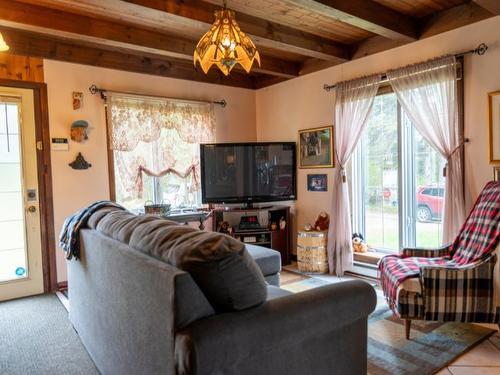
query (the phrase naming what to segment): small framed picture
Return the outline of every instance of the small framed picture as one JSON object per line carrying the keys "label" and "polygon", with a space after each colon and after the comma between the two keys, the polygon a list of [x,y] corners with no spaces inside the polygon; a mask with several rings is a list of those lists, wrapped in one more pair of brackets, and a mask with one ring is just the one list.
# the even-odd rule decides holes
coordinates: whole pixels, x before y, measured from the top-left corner
{"label": "small framed picture", "polygon": [[334,167],[334,156],[333,158],[334,149],[333,136],[334,138],[333,125],[324,127],[299,130],[299,168],[325,168]]}
{"label": "small framed picture", "polygon": [[488,93],[489,105],[489,147],[490,163],[500,163],[500,91]]}
{"label": "small framed picture", "polygon": [[500,182],[500,166],[498,166],[493,168],[494,172],[494,181]]}
{"label": "small framed picture", "polygon": [[307,177],[307,189],[308,191],[319,192],[326,192],[328,188],[327,178],[327,174],[308,174]]}

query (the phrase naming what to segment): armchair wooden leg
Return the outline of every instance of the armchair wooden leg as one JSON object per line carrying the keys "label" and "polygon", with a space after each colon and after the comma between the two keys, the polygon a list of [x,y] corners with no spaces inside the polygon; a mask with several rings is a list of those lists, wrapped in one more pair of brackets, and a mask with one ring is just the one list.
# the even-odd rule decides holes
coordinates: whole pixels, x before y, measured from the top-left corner
{"label": "armchair wooden leg", "polygon": [[412,320],[406,319],[405,320],[405,331],[406,339],[409,340],[410,338],[411,321]]}

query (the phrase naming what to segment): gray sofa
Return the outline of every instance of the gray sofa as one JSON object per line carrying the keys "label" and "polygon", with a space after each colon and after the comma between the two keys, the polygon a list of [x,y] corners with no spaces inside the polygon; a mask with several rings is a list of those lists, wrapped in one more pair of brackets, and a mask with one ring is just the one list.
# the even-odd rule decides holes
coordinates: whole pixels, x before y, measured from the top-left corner
{"label": "gray sofa", "polygon": [[[108,225],[108,231],[99,230],[99,226],[91,227],[80,231],[80,260],[68,262],[68,273],[70,320],[101,373],[126,375],[149,374],[285,374],[289,375],[318,374],[342,374],[365,375],[367,368],[367,317],[374,310],[376,299],[373,287],[362,281],[348,281],[294,294],[272,285],[267,285],[267,301],[250,308],[243,308],[239,311],[218,311],[191,274],[161,260],[137,250],[144,234],[124,235],[125,231],[118,226]],[[254,254],[264,274],[268,273],[270,281],[277,280],[276,263],[259,248],[250,248],[249,252]],[[249,294],[248,301],[258,297],[252,288],[244,293]]]}
{"label": "gray sofa", "polygon": [[249,244],[245,244],[246,248],[251,256],[255,261],[262,273],[266,281],[271,285],[280,287],[280,279],[279,274],[281,270],[281,256],[278,251],[263,247]]}

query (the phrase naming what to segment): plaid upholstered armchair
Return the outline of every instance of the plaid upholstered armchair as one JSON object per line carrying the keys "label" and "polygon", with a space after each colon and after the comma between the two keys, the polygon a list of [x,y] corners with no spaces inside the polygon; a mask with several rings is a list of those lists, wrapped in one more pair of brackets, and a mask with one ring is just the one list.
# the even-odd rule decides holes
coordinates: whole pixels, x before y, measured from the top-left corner
{"label": "plaid upholstered armchair", "polygon": [[410,334],[411,320],[450,321],[463,322],[500,323],[500,265],[498,261],[500,253],[500,182],[489,182],[482,191],[456,239],[452,243],[437,249],[403,249],[399,255],[390,255],[382,258],[379,264],[379,276],[385,298],[395,314],[405,320],[406,338],[409,339]]}

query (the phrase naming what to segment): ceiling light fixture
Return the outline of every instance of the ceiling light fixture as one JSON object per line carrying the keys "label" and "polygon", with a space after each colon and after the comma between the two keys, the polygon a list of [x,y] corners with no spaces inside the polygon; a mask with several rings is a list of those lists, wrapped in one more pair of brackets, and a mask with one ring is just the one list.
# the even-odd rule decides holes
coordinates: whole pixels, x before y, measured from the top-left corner
{"label": "ceiling light fixture", "polygon": [[3,36],[0,32],[0,52],[6,51],[9,50],[9,46],[8,45],[3,38]]}
{"label": "ceiling light fixture", "polygon": [[260,67],[260,55],[251,39],[241,30],[236,21],[234,11],[230,10],[226,8],[226,0],[223,4],[223,9],[215,12],[215,20],[209,31],[205,33],[196,46],[193,57],[195,66],[198,62],[206,75],[212,65],[216,65],[227,76],[235,65],[238,63],[249,73],[255,59]]}

